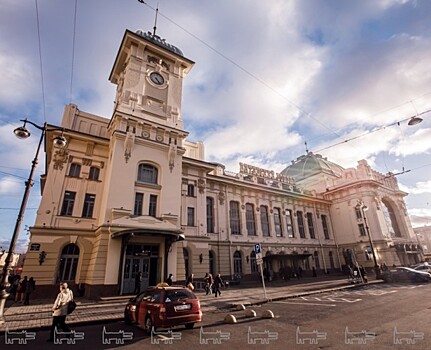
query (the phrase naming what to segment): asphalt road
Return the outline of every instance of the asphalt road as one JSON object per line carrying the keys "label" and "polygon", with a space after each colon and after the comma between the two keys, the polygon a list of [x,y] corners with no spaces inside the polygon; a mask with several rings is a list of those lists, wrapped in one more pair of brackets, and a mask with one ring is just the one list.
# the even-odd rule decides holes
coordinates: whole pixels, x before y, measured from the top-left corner
{"label": "asphalt road", "polygon": [[[0,336],[1,349],[22,349],[26,347],[33,349],[43,349],[64,347],[68,348],[107,349],[149,349],[159,347],[171,349],[221,349],[225,347],[232,349],[256,348],[283,349],[431,349],[431,284],[421,285],[383,284],[374,286],[365,286],[358,289],[312,295],[305,297],[283,300],[253,307],[257,314],[257,318],[245,318],[245,311],[229,312],[237,317],[238,323],[233,325],[222,322],[228,311],[208,312],[204,314],[204,322],[190,331],[182,327],[174,328],[171,333],[161,330],[152,336],[147,336],[139,327],[126,325],[122,322],[75,327],[76,336],[84,339],[69,340],[72,344],[66,344],[66,338],[62,345],[46,343],[48,331],[34,332],[35,340],[28,340],[26,345],[18,345],[18,338],[10,345],[11,338],[19,336],[13,335],[5,339],[6,333]],[[266,310],[271,310],[276,317],[270,319],[260,318]]]}

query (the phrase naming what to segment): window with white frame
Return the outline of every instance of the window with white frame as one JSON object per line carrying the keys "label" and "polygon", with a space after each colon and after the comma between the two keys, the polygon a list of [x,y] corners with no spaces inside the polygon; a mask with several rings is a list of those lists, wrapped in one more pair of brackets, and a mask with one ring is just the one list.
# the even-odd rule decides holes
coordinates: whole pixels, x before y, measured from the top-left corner
{"label": "window with white frame", "polygon": [[248,235],[256,235],[255,221],[254,210],[254,205],[249,203],[247,203],[246,206],[246,227]]}
{"label": "window with white frame", "polygon": [[230,201],[229,207],[229,211],[230,223],[231,234],[236,235],[237,235],[241,234],[240,225],[240,219],[239,202],[234,201]]}
{"label": "window with white frame", "polygon": [[268,213],[268,208],[269,207],[261,205],[263,206],[260,206],[260,215],[261,227],[263,236],[270,236],[269,220]]}

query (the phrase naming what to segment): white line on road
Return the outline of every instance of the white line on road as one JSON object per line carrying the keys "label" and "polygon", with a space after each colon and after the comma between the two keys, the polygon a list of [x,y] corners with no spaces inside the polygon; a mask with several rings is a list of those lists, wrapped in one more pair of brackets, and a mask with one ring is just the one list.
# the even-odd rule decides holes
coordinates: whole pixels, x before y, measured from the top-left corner
{"label": "white line on road", "polygon": [[314,303],[309,303],[293,302],[289,302],[277,301],[273,303],[291,304],[304,305],[322,306],[335,307],[336,305],[337,304],[332,304]]}

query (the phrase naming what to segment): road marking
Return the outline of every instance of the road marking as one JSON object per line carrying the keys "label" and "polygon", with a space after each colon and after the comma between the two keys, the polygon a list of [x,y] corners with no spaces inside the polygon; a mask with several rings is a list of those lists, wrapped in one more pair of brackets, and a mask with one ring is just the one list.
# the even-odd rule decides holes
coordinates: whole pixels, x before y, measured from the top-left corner
{"label": "road marking", "polygon": [[353,303],[361,301],[363,299],[356,299],[338,298],[337,298],[329,296],[327,297],[320,298],[318,297],[301,297],[302,300],[308,300],[319,301],[326,302],[324,301],[338,302]]}
{"label": "road marking", "polygon": [[273,303],[277,303],[288,304],[302,305],[306,305],[321,306],[336,307],[336,304],[332,304],[316,303],[309,303],[293,302],[289,302],[277,301]]}

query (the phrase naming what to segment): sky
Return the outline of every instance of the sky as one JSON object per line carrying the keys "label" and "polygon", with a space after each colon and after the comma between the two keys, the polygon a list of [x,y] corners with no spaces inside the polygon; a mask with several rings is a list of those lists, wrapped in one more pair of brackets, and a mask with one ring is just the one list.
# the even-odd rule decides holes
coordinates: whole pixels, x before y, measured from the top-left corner
{"label": "sky", "polygon": [[[346,168],[356,167],[358,161],[365,158],[376,171],[396,173],[400,188],[407,193],[406,202],[413,227],[431,224],[431,156],[431,74],[431,1],[423,0],[216,0],[146,0],[144,4],[136,0],[0,0],[0,249],[8,249],[40,133],[38,129],[28,126],[33,136],[25,140],[18,140],[12,132],[24,117],[39,125],[45,122],[60,126],[65,104],[74,103],[81,110],[108,118],[112,115],[116,87],[107,80],[126,29],[153,31],[156,7],[158,3],[157,34],[179,48],[195,65],[184,81],[182,116],[190,141],[204,141],[206,160],[226,164],[226,170],[238,172],[240,162],[279,172],[308,150],[317,153]],[[28,228],[33,225],[40,198],[40,175],[44,173],[44,156],[41,152],[33,186],[20,230],[16,250],[25,253],[29,237]],[[419,114],[424,122],[415,126],[407,126],[408,119]]]}

